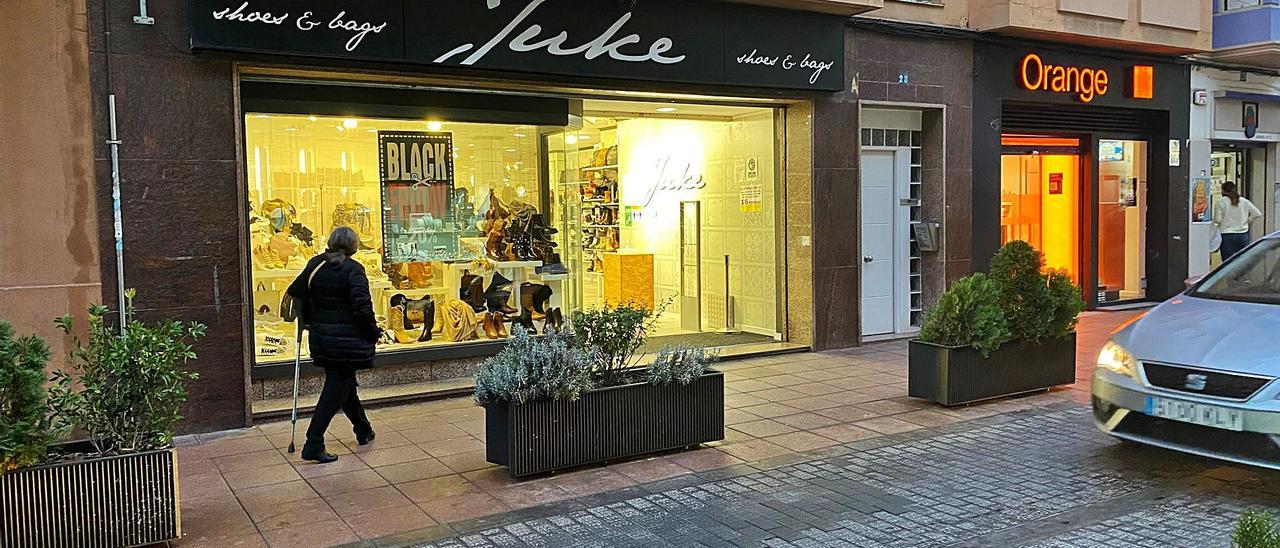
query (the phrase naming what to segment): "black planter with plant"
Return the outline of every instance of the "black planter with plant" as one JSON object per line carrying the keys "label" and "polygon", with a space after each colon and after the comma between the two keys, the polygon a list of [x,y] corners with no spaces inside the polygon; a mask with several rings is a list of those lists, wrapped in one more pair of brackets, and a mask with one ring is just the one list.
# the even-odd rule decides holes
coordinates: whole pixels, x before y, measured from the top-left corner
{"label": "black planter with plant", "polygon": [[486,409],[486,441],[488,461],[505,466],[515,478],[718,441],[724,439],[724,407],[723,374],[707,369],[717,356],[698,347],[669,347],[661,350],[650,368],[634,368],[633,355],[642,345],[654,313],[647,309],[625,305],[577,313],[572,317],[571,330],[536,338],[517,328],[505,350],[486,362],[476,377],[476,401]]}
{"label": "black planter with plant", "polygon": [[[120,331],[104,322],[106,307],[90,306],[87,344],[76,340],[70,355],[72,371],[57,371],[46,395],[43,376],[49,348],[35,336],[14,340],[8,325],[0,322],[0,382],[5,403],[0,410],[0,509],[0,546],[49,547],[109,547],[153,544],[178,539],[181,534],[176,452],[171,438],[187,393],[182,383],[196,377],[180,367],[195,357],[190,343],[204,334],[204,326],[167,321],[151,327],[131,318],[133,291],[128,292],[126,324]],[[56,438],[76,428],[88,439],[69,443],[54,443]],[[64,315],[57,323],[69,334],[73,328],[70,317]]]}
{"label": "black planter with plant", "polygon": [[1014,241],[1005,246],[992,260],[989,275],[976,274],[957,281],[926,314],[920,337],[910,342],[908,394],[950,406],[1046,389],[1075,382],[1076,335],[1074,331],[1079,313],[1084,306],[1081,290],[1064,271],[1044,271],[1043,256],[1026,242]]}

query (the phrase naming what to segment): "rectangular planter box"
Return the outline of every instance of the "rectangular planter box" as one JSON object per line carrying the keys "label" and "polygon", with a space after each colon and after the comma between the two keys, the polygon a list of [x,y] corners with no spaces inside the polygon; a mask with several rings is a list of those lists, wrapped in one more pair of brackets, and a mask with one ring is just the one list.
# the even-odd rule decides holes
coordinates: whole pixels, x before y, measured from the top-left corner
{"label": "rectangular planter box", "polygon": [[575,400],[538,401],[521,404],[497,402],[486,405],[486,449],[488,462],[506,466],[514,478],[695,445],[724,439],[724,404],[723,373],[710,371],[688,386],[673,384],[662,386],[639,383],[594,390]]}
{"label": "rectangular planter box", "polygon": [[1047,340],[1038,345],[1020,341],[1006,343],[986,358],[970,347],[951,348],[913,340],[909,343],[909,396],[927,399],[947,406],[951,406],[1045,389],[1074,382],[1076,367],[1076,333],[1067,338]]}
{"label": "rectangular planter box", "polygon": [[176,448],[125,455],[87,459],[19,469],[0,476],[0,547],[47,548],[110,548],[151,544],[175,540],[181,536]]}

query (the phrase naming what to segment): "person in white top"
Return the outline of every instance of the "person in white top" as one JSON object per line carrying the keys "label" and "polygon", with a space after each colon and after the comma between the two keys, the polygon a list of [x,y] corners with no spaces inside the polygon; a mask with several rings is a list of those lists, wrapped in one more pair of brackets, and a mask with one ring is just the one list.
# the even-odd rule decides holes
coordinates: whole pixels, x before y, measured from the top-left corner
{"label": "person in white top", "polygon": [[1250,241],[1250,223],[1263,215],[1251,201],[1239,195],[1237,185],[1233,182],[1225,182],[1222,186],[1222,196],[1215,200],[1213,214],[1213,224],[1220,231],[1222,240],[1219,249],[1223,262],[1249,245]]}

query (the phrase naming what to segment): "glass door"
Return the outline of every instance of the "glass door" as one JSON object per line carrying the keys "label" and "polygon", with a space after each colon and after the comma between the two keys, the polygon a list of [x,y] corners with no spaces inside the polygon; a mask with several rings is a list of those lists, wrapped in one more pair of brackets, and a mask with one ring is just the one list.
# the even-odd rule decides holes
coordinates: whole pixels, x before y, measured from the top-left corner
{"label": "glass door", "polygon": [[1146,254],[1147,176],[1148,144],[1144,141],[1099,139],[1097,210],[1098,233],[1097,304],[1146,298]]}
{"label": "glass door", "polygon": [[1015,240],[1025,241],[1043,253],[1047,267],[1066,271],[1076,282],[1080,284],[1081,216],[1082,183],[1077,139],[1036,136],[1007,135],[1002,139],[1004,146],[1001,177],[1001,227],[1002,245]]}

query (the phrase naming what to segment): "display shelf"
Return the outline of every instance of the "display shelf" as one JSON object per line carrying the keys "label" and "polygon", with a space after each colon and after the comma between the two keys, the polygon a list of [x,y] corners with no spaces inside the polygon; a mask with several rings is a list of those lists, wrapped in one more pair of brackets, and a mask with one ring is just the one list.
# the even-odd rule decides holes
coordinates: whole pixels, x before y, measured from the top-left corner
{"label": "display shelf", "polygon": [[620,226],[616,224],[600,225],[592,224],[582,225],[582,229],[598,229],[617,228]]}
{"label": "display shelf", "polygon": [[582,204],[585,208],[589,203],[591,207],[599,206],[612,207],[621,205],[617,202],[603,202],[603,200],[582,200]]}
{"label": "display shelf", "polygon": [[280,268],[282,269],[262,270],[256,270],[252,272],[252,277],[253,281],[264,281],[268,280],[275,281],[287,278],[294,278],[301,273],[302,269],[298,269]]}
{"label": "display shelf", "polygon": [[593,171],[616,170],[620,167],[616,164],[610,164],[612,165],[594,166],[579,168],[583,171]]}
{"label": "display shelf", "polygon": [[510,270],[515,269],[544,266],[542,261],[491,261],[495,268],[496,269]]}

